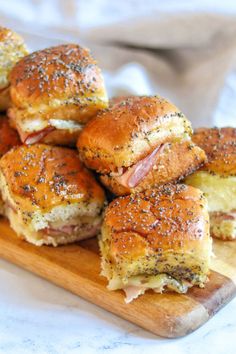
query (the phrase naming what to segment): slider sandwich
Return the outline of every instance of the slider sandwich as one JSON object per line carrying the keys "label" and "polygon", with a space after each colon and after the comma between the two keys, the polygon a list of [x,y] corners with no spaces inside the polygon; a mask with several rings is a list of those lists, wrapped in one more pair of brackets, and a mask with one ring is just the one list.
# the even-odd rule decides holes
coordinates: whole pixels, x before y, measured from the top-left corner
{"label": "slider sandwich", "polygon": [[[0,115],[0,158],[8,151],[14,146],[21,145],[20,140],[18,135],[17,132],[10,127],[8,120],[3,114],[1,117]],[[0,192],[0,215],[4,215],[4,205]]]}
{"label": "slider sandwich", "polygon": [[10,85],[8,76],[12,68],[19,59],[28,54],[28,53],[23,40],[19,35],[7,28],[0,27],[0,111],[5,111],[10,105],[10,98],[9,87]]}
{"label": "slider sandwich", "polygon": [[117,198],[106,209],[100,241],[100,247],[102,259],[102,273],[108,280],[108,290],[124,289],[126,296],[126,303],[131,301],[150,288],[159,294],[165,289],[185,294],[189,287],[196,285],[203,287],[208,278],[209,266],[212,244],[209,234],[209,220],[206,200],[201,191],[195,188],[181,184],[169,184],[147,191]]}
{"label": "slider sandwich", "polygon": [[108,109],[101,112],[89,122],[80,134],[77,145],[81,159],[87,167],[96,171],[100,176],[101,182],[116,195],[124,195],[154,187],[163,184],[180,180],[201,166],[206,160],[206,156],[203,150],[194,144],[191,139],[192,129],[189,121],[173,104],[161,97],[155,96],[151,97],[131,97],[114,100]]}
{"label": "slider sandwich", "polygon": [[201,128],[196,130],[193,137],[193,141],[206,151],[208,162],[199,170],[186,178],[186,183],[202,190],[205,194],[208,200],[210,218],[211,230],[212,236],[225,240],[232,240],[236,239],[236,128],[226,127],[228,128]]}
{"label": "slider sandwich", "polygon": [[9,220],[11,226],[18,235],[28,241],[38,246],[45,244],[55,246],[69,243],[91,237],[96,235],[99,231],[102,219],[102,212],[105,199],[103,190],[97,183],[91,174],[81,163],[77,155],[76,151],[61,147],[53,147],[49,145],[39,144],[28,146],[24,145],[11,149],[8,153],[4,155],[0,161],[0,188],[5,205],[5,213]]}
{"label": "slider sandwich", "polygon": [[13,106],[9,111],[12,126],[18,130],[22,142],[26,144],[33,144],[39,142],[55,145],[74,145],[79,134],[85,123],[100,110],[107,107],[108,101],[101,72],[96,62],[91,55],[89,50],[74,44],[68,44],[49,48],[32,53],[19,61],[12,71],[10,76],[11,88],[11,97]]}

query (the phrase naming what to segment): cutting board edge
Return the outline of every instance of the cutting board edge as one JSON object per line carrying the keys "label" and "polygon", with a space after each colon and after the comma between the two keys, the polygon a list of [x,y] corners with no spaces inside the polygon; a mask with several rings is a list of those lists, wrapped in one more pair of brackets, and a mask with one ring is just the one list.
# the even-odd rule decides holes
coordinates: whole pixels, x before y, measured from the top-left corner
{"label": "cutting board edge", "polygon": [[[145,316],[137,317],[137,305],[136,308],[136,314],[131,315],[130,311],[132,304],[128,305],[124,305],[124,296],[118,293],[122,292],[105,292],[108,299],[108,305],[104,304],[104,298],[103,300],[105,282],[104,278],[99,276],[99,282],[94,281],[74,272],[69,268],[63,268],[63,265],[57,264],[58,260],[56,258],[56,268],[51,268],[52,263],[55,267],[54,259],[48,246],[45,250],[45,254],[40,253],[40,249],[14,237],[14,239],[10,240],[1,236],[0,241],[2,247],[0,247],[0,256],[8,261],[13,263],[51,282],[60,287],[65,289],[98,306],[135,324],[156,335],[167,338],[175,338],[182,337],[195,331],[205,323],[217,312],[231,300],[236,294],[235,289],[226,297],[219,304],[213,313],[209,313],[203,305],[193,299],[193,306],[192,311],[185,314],[186,315],[172,317],[171,322],[165,321],[159,326],[153,319],[146,323],[141,322]],[[82,284],[85,279],[87,282],[88,289],[82,293],[72,287],[65,284],[65,280],[58,279],[55,275],[55,269],[73,273],[73,278],[78,284]],[[36,271],[34,264],[28,263],[22,259],[22,255],[26,257],[29,252],[31,257],[36,257],[37,260],[44,260],[46,263],[46,267],[42,267]],[[89,293],[90,288],[96,289],[99,293],[95,300]],[[114,301],[117,301],[118,310],[111,307],[111,302],[114,306]],[[86,250],[78,245],[78,253],[81,248],[86,254]],[[125,312],[126,306],[130,306],[128,314]],[[166,315],[171,316],[170,311]],[[134,301],[138,303],[139,299]],[[96,254],[93,255],[98,259]],[[50,270],[49,274],[46,269]],[[12,231],[6,230],[10,233]],[[94,253],[87,251],[91,254]]]}

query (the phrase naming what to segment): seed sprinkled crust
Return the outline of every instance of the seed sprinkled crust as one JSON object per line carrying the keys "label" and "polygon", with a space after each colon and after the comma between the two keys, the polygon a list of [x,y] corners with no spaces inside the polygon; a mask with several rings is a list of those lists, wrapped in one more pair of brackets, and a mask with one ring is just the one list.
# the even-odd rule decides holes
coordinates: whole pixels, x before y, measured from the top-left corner
{"label": "seed sprinkled crust", "polygon": [[195,131],[193,137],[193,141],[205,151],[207,155],[208,159],[208,163],[203,166],[202,170],[205,170],[213,174],[215,173],[224,176],[236,176],[236,128],[228,127],[222,128],[200,128]]}
{"label": "seed sprinkled crust", "polygon": [[118,102],[107,109],[102,111],[88,123],[79,137],[77,145],[81,158],[89,168],[95,169],[98,172],[103,174],[117,171],[119,167],[128,167],[143,158],[159,145],[163,144],[171,139],[180,139],[184,136],[190,136],[192,132],[190,123],[180,110],[166,99],[158,96],[134,96]]}
{"label": "seed sprinkled crust", "polygon": [[0,26],[0,111],[6,111],[10,106],[9,81],[8,77],[11,70],[16,63],[18,61],[24,56],[28,54],[28,52],[24,43],[23,38],[16,33],[9,29]]}
{"label": "seed sprinkled crust", "polygon": [[184,247],[185,243],[202,239],[206,236],[206,232],[208,225],[207,213],[203,213],[202,208],[207,204],[203,195],[198,189],[181,184],[175,185],[167,184],[157,189],[149,190],[142,193],[136,193],[132,195],[115,199],[108,207],[105,218],[105,223],[111,230],[113,241],[118,248],[118,252],[122,251],[128,255],[129,251],[128,246],[125,241],[120,244],[119,237],[119,233],[128,232],[133,232],[137,233],[144,238],[147,246],[156,251],[167,247],[176,248]]}
{"label": "seed sprinkled crust", "polygon": [[[66,44],[38,51],[28,55],[19,61],[12,70],[10,75],[12,107],[9,111],[11,123],[19,132],[22,142],[27,143],[27,138],[40,133],[44,133],[47,128],[47,134],[44,134],[40,141],[41,142],[59,145],[68,145],[68,141],[73,140],[74,144],[81,130],[80,124],[84,124],[100,110],[108,107],[108,100],[101,71],[89,50],[78,45],[72,44]],[[29,144],[36,143],[32,139]]]}
{"label": "seed sprinkled crust", "polygon": [[103,203],[104,199],[104,193],[102,189],[96,182],[90,172],[83,166],[78,157],[76,151],[60,147],[54,147],[42,144],[16,147],[9,151],[1,160],[0,165],[0,169],[7,182],[9,190],[14,199],[20,200],[20,208],[32,209],[32,211],[38,208],[45,210],[50,209],[57,205],[71,203],[75,203],[82,200],[84,204],[90,203],[94,200]]}
{"label": "seed sprinkled crust", "polygon": [[[188,286],[196,285],[203,286],[206,281],[209,270],[209,264],[211,253],[211,239],[209,233],[209,219],[206,200],[201,190],[181,184],[177,185],[167,184],[156,189],[117,198],[106,209],[100,242],[102,258],[102,274],[108,278],[110,289],[125,288],[136,280],[136,286],[138,280],[146,278],[147,288],[155,288],[154,284],[148,283],[150,276],[166,276],[171,277],[183,285],[186,280]],[[183,289],[174,291],[186,292],[188,288]],[[139,288],[143,285],[138,283]],[[163,291],[161,287],[158,291]]]}

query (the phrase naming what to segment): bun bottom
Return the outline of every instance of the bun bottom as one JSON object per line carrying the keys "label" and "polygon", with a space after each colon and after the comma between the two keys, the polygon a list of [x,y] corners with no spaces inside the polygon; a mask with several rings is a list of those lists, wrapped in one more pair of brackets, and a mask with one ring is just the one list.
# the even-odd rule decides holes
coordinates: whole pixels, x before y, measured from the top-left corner
{"label": "bun bottom", "polygon": [[11,101],[10,96],[10,91],[8,86],[7,88],[1,89],[0,90],[0,112],[3,112],[7,110],[10,106]]}
{"label": "bun bottom", "polygon": [[[11,126],[17,130],[20,136],[21,141],[27,145],[31,145],[37,143],[42,143],[50,145],[59,145],[66,146],[75,147],[78,137],[84,125],[83,124],[68,120],[56,119],[52,119],[48,121],[38,118],[34,120],[23,120],[25,124],[22,124],[21,120],[18,121],[17,117],[14,110],[10,109],[8,112],[10,118],[10,122]],[[37,125],[37,130],[34,129]]]}
{"label": "bun bottom", "polygon": [[236,239],[236,176],[222,176],[215,173],[213,174],[207,171],[198,171],[193,174],[187,177],[185,181],[187,184],[196,187],[203,191],[205,195],[208,200],[208,209],[210,217],[210,227],[211,235],[216,238],[224,240],[232,240]]}
{"label": "bun bottom", "polygon": [[2,198],[0,193],[0,216],[3,215],[4,215],[4,203],[2,199]]}
{"label": "bun bottom", "polygon": [[75,147],[76,145],[77,140],[80,133],[81,129],[76,129],[66,130],[64,129],[60,130],[56,129],[57,130],[54,130],[47,135],[40,141],[40,143],[44,143],[50,145],[59,145],[71,147]]}
{"label": "bun bottom", "polygon": [[101,182],[113,193],[118,196],[125,195],[136,192],[141,192],[144,190],[156,187],[168,183],[178,182],[201,166],[205,160],[205,153],[197,146],[188,140],[183,140],[183,141],[166,144],[159,154],[156,155],[155,161],[154,165],[147,175],[134,187],[130,188],[121,184],[117,179],[116,176],[106,175],[101,175],[100,178]]}
{"label": "bun bottom", "polygon": [[75,223],[75,217],[72,217],[73,221],[72,225],[70,224],[70,220],[65,221],[59,220],[60,227],[57,228],[48,226],[41,229],[36,229],[32,224],[25,225],[22,221],[22,217],[17,215],[13,209],[7,207],[5,213],[10,222],[12,228],[20,238],[24,239],[29,242],[37,246],[47,245],[51,245],[55,247],[61,245],[69,244],[78,241],[93,237],[97,235],[100,229],[101,223],[101,217],[90,217],[82,216],[78,217]]}
{"label": "bun bottom", "polygon": [[210,227],[211,235],[215,238],[217,238],[226,241],[231,241],[236,240],[236,211],[232,211],[231,213],[218,212],[214,212],[210,213]]}
{"label": "bun bottom", "polygon": [[117,198],[110,203],[106,210],[99,243],[102,257],[102,273],[109,281],[108,290],[124,289],[127,296],[126,303],[150,289],[160,293],[166,289],[180,293],[185,293],[191,287],[195,285],[203,288],[208,278],[209,269],[212,246],[212,240],[209,234],[209,216],[207,210],[207,202],[200,190],[189,186],[169,184],[155,189],[148,190],[142,193],[136,193],[128,196]]}

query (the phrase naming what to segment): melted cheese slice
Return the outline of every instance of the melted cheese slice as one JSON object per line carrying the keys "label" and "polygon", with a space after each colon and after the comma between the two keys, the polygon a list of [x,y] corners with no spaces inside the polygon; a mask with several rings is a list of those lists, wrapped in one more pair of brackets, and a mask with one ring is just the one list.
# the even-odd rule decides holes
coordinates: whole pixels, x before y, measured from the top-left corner
{"label": "melted cheese slice", "polygon": [[234,176],[223,177],[217,174],[213,175],[206,171],[199,171],[191,175],[186,178],[185,183],[194,187],[198,188],[203,191],[208,200],[208,208],[209,212],[214,212],[219,211],[230,212],[236,208],[236,177]]}
{"label": "melted cheese slice", "polygon": [[175,279],[167,274],[163,273],[164,274],[152,275],[141,275],[133,276],[124,281],[117,277],[113,277],[109,282],[108,289],[111,290],[123,289],[126,293],[126,297],[125,302],[129,303],[140,295],[144,294],[146,290],[151,289],[155,292],[162,293],[165,287],[169,289],[169,290],[173,290],[179,293],[186,293],[191,284],[186,282],[182,282]]}

